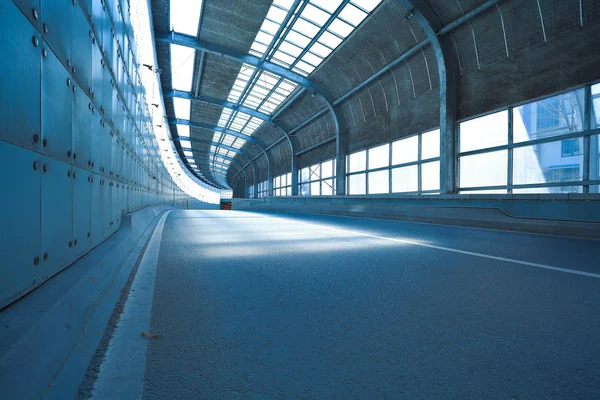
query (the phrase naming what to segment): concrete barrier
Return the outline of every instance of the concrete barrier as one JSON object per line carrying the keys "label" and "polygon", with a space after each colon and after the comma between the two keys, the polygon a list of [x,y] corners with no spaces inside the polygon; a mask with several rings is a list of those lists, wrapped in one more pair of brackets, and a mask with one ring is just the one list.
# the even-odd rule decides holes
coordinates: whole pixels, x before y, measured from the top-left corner
{"label": "concrete barrier", "polygon": [[590,238],[600,238],[600,202],[597,195],[521,195],[517,196],[505,195],[450,195],[444,196],[345,196],[301,197],[273,197],[262,200],[234,199],[233,210],[260,210],[265,211],[307,213],[374,218],[464,226]]}

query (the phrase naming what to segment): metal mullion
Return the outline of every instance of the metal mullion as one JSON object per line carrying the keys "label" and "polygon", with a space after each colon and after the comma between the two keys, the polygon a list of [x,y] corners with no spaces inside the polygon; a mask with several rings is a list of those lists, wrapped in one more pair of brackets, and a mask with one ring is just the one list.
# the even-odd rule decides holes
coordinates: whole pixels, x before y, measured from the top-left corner
{"label": "metal mullion", "polygon": [[257,107],[257,109],[260,109],[261,107],[265,102],[275,91],[279,86],[284,79],[283,77],[280,77],[279,81],[273,86],[269,92],[262,100]]}
{"label": "metal mullion", "polygon": [[389,143],[388,148],[388,165],[387,169],[389,170],[388,174],[389,194],[393,193],[392,184],[393,186],[392,171],[392,165],[393,153],[392,149],[393,149],[392,143]]}
{"label": "metal mullion", "polygon": [[459,157],[463,157],[468,156],[486,153],[504,150],[513,149],[535,145],[555,142],[569,139],[573,139],[588,136],[595,135],[600,133],[600,128],[597,129],[583,130],[579,132],[570,133],[562,135],[543,138],[523,142],[515,143],[508,145],[496,146],[487,148],[468,151],[459,153]]}
{"label": "metal mullion", "polygon": [[418,169],[418,193],[420,194],[422,191],[422,167],[421,169],[422,161],[422,134],[419,134],[418,137],[418,165],[417,163]]}
{"label": "metal mullion", "polygon": [[[513,162],[513,149],[509,147],[507,158],[508,163],[507,168],[507,183],[509,187],[508,190],[508,194],[512,194],[513,176],[514,167]],[[508,111],[508,146],[514,145],[513,140],[514,134],[513,136],[514,129],[513,108],[509,106]]]}
{"label": "metal mullion", "polygon": [[[280,24],[280,28],[271,43],[272,45],[270,49],[268,47],[263,56],[263,60],[270,60],[273,55],[278,49],[281,44],[286,38],[289,33],[292,29],[295,23],[300,16],[300,15],[308,4],[308,1],[297,0],[292,6],[283,22]],[[291,17],[294,20],[290,21]]]}
{"label": "metal mullion", "polygon": [[[600,184],[600,180],[590,180],[586,181],[575,181],[553,182],[542,183],[532,184],[521,184],[513,185],[513,189],[543,188],[551,187],[572,186],[597,185]],[[459,188],[460,191],[489,190],[504,189],[508,189],[508,185],[497,185],[493,186],[483,186]]]}
{"label": "metal mullion", "polygon": [[[583,174],[582,179],[587,182],[590,178],[590,174],[591,168],[590,169],[591,157],[591,137],[586,135],[583,139]],[[584,117],[583,126],[584,130],[589,131],[590,127],[591,117],[592,104],[591,85],[586,85],[584,89]],[[583,193],[589,193],[590,189],[589,185],[584,185],[583,189]]]}
{"label": "metal mullion", "polygon": [[365,152],[366,163],[365,174],[365,193],[368,194],[369,194],[369,171],[370,173],[369,164],[369,151],[368,148]]}

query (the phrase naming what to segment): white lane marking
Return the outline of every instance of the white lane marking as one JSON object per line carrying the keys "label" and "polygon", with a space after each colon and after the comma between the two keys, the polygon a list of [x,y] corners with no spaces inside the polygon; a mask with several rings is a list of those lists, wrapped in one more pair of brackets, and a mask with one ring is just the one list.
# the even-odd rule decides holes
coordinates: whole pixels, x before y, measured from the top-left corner
{"label": "white lane marking", "polygon": [[165,221],[171,210],[162,215],[156,226],[143,255],[137,272],[133,282],[121,316],[109,344],[98,378],[95,383],[91,399],[142,399],[147,347],[148,339],[141,337],[141,333],[149,330],[159,250]]}
{"label": "white lane marking", "polygon": [[600,274],[593,273],[548,265],[509,258],[462,250],[440,246],[428,244],[410,240],[393,238],[352,231],[307,223],[298,221],[294,221],[298,223],[316,228],[367,237],[394,242],[419,246],[466,255],[488,259],[513,263],[527,266],[566,273],[600,279]]}

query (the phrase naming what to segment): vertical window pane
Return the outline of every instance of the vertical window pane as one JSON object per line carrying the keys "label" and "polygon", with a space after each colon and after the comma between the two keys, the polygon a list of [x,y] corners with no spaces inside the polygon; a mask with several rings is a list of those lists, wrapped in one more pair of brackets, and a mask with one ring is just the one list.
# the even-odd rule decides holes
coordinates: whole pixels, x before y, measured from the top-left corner
{"label": "vertical window pane", "polygon": [[320,194],[320,181],[313,181],[315,182],[311,182],[310,187],[311,195],[314,196],[319,196]]}
{"label": "vertical window pane", "polygon": [[366,151],[362,151],[360,152],[354,153],[349,155],[349,171],[347,172],[355,172],[362,171],[366,169]]}
{"label": "vertical window pane", "polygon": [[366,194],[366,187],[365,174],[349,175],[349,194],[351,195]]}
{"label": "vertical window pane", "polygon": [[[581,151],[569,151],[565,153],[565,141],[554,142],[519,148],[513,150],[513,184],[534,184],[558,182],[578,181],[582,180],[583,174],[583,156]],[[570,186],[548,188],[548,193],[570,193],[579,191],[578,187]],[[579,138],[574,141],[580,150],[583,146],[583,139]]]}
{"label": "vertical window pane", "polygon": [[369,185],[368,186],[369,190],[369,194],[378,194],[389,193],[389,170],[381,170],[383,171],[372,172],[368,174]]}
{"label": "vertical window pane", "polygon": [[322,193],[322,195],[332,195],[334,194],[333,189],[333,181],[332,179],[329,179],[322,181],[321,189]]}
{"label": "vertical window pane", "polygon": [[590,179],[595,180],[600,179],[600,135],[590,137]]}
{"label": "vertical window pane", "polygon": [[563,94],[531,103],[515,108],[513,112],[514,127],[513,128],[514,142],[517,143],[535,139],[560,135],[581,131],[583,128],[583,116],[585,111],[584,98],[584,89],[580,89],[575,91]]}
{"label": "vertical window pane", "polygon": [[463,157],[460,158],[460,188],[507,185],[507,150],[493,152]]}
{"label": "vertical window pane", "polygon": [[304,184],[299,185],[299,189],[298,194],[301,196],[306,196],[310,195],[310,185],[306,183],[302,183]]}
{"label": "vertical window pane", "polygon": [[422,150],[421,160],[424,160],[432,158],[436,158],[440,156],[440,131],[441,130],[438,129],[428,132],[422,134]]}
{"label": "vertical window pane", "polygon": [[368,150],[369,154],[368,169],[373,169],[385,167],[389,166],[389,144],[385,144]]}
{"label": "vertical window pane", "polygon": [[423,191],[430,190],[440,190],[440,161],[436,161],[432,162],[421,164],[421,177],[422,181],[421,184],[421,188]]}
{"label": "vertical window pane", "polygon": [[316,164],[310,167],[310,181],[312,181],[320,179],[320,164]]}
{"label": "vertical window pane", "polygon": [[307,167],[308,168],[303,168],[300,172],[300,181],[301,183],[308,182],[309,180],[310,173],[310,169]]}
{"label": "vertical window pane", "polygon": [[600,126],[600,84],[596,84],[591,87],[592,101],[591,122],[590,126],[593,130]]}
{"label": "vertical window pane", "polygon": [[419,166],[415,165],[410,166],[392,169],[392,192],[396,193],[407,192],[414,192],[418,191],[418,167]]}
{"label": "vertical window pane", "polygon": [[508,110],[503,111],[460,123],[460,151],[462,152],[480,149],[508,144]]}
{"label": "vertical window pane", "polygon": [[287,176],[287,184],[289,187],[292,183],[292,181],[291,177],[292,179],[291,173],[289,173],[285,176]]}
{"label": "vertical window pane", "polygon": [[329,160],[322,163],[321,170],[321,177],[324,178],[329,178],[333,176],[333,160]]}
{"label": "vertical window pane", "polygon": [[417,161],[418,159],[418,136],[413,136],[408,138],[399,140],[392,143],[392,164],[394,165]]}

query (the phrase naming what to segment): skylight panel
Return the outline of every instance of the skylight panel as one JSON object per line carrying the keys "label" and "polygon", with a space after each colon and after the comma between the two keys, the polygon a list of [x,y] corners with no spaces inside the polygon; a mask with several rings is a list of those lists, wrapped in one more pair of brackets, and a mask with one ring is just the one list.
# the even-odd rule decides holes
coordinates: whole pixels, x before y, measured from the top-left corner
{"label": "skylight panel", "polygon": [[191,90],[194,65],[194,61],[195,49],[172,44],[170,45],[171,59],[171,63],[172,85],[174,89],[190,92]]}
{"label": "skylight panel", "polygon": [[277,7],[275,7],[271,6],[267,14],[266,18],[280,24],[283,22],[287,14],[287,11]]}
{"label": "skylight panel", "polygon": [[356,27],[366,18],[368,14],[351,4],[347,4],[344,8],[339,15],[339,19],[340,18]]}
{"label": "skylight panel", "polygon": [[307,52],[302,58],[303,61],[308,63],[314,66],[318,66],[323,60],[323,59],[311,53]]}
{"label": "skylight panel", "polygon": [[285,10],[289,10],[293,4],[294,2],[294,0],[276,0],[272,3],[275,5],[287,9]]}
{"label": "skylight panel", "polygon": [[322,57],[322,58],[326,58],[332,51],[332,49],[316,41],[310,49],[311,52]]}
{"label": "skylight panel", "polygon": [[203,1],[201,0],[170,0],[170,24],[173,31],[193,36],[197,36],[198,32],[199,19]]}
{"label": "skylight panel", "polygon": [[175,117],[178,119],[190,120],[191,101],[186,99],[178,98],[174,97],[173,100],[173,104],[175,113]]}
{"label": "skylight panel", "polygon": [[330,17],[328,13],[319,8],[318,8],[311,4],[308,4],[302,12],[301,16],[308,20],[317,24],[320,26],[324,25]]}
{"label": "skylight panel", "polygon": [[[364,10],[369,13],[375,9],[379,4],[383,0],[352,0],[352,3],[356,5]],[[321,0],[324,1],[330,1],[328,0]]]}
{"label": "skylight panel", "polygon": [[296,66],[293,70],[299,73],[306,75],[310,74],[315,68],[315,67],[302,61],[298,61],[300,62],[297,62]]}
{"label": "skylight panel", "polygon": [[[331,13],[333,13],[339,6],[342,2],[342,0],[311,0],[310,2],[323,9]],[[366,0],[367,2],[370,1],[374,1],[372,0]]]}
{"label": "skylight panel", "polygon": [[190,151],[183,151],[184,155],[187,157],[192,157],[193,159],[193,153]]}
{"label": "skylight panel", "polygon": [[257,35],[255,40],[259,42],[259,43],[268,44],[272,41],[273,37],[273,35],[262,31],[259,31]]}
{"label": "skylight panel", "polygon": [[266,50],[267,49],[267,45],[258,42],[254,42],[251,47],[251,52],[252,50],[255,51],[260,56],[262,56]]}
{"label": "skylight panel", "polygon": [[308,46],[310,42],[309,38],[297,32],[292,30],[287,34],[286,39],[288,41],[301,48],[304,48]]}
{"label": "skylight panel", "polygon": [[317,34],[320,29],[320,26],[318,26],[313,23],[306,20],[301,17],[297,21],[294,25],[293,28],[294,30],[303,34],[311,38],[312,38]]}
{"label": "skylight panel", "polygon": [[279,51],[282,51],[292,56],[296,57],[300,55],[302,51],[302,49],[288,41],[283,41],[279,47]]}
{"label": "skylight panel", "polygon": [[333,49],[337,48],[342,42],[342,39],[334,35],[329,32],[324,32],[317,41]]}
{"label": "skylight panel", "polygon": [[190,137],[190,127],[186,125],[177,125],[177,132],[178,136],[183,137]]}
{"label": "skylight panel", "polygon": [[296,59],[296,58],[282,52],[283,51],[278,51],[272,56],[275,57],[271,60],[274,61],[281,61],[282,64],[287,67],[292,65]]}
{"label": "skylight panel", "polygon": [[330,25],[328,29],[328,31],[329,31],[340,36],[344,38],[348,36],[354,29],[354,27],[344,22],[338,18],[336,18]]}

